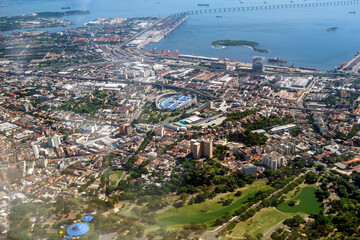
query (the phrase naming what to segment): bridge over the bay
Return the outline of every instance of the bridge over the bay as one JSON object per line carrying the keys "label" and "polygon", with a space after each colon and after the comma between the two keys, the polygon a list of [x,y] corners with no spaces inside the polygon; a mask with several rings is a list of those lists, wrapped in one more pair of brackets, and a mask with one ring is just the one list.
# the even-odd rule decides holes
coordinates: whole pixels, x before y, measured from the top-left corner
{"label": "bridge over the bay", "polygon": [[172,14],[171,16],[191,15],[198,14],[227,12],[248,11],[263,10],[280,9],[303,8],[312,7],[331,6],[352,5],[359,4],[359,0],[350,0],[346,1],[341,1],[321,2],[317,2],[299,3],[285,4],[271,5],[253,6],[239,7],[217,8],[202,9],[186,11]]}

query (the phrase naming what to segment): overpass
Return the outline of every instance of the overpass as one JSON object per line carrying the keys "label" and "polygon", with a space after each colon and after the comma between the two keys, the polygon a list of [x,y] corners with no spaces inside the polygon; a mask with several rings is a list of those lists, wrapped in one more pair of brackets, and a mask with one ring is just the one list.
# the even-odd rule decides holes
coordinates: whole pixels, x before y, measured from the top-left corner
{"label": "overpass", "polygon": [[336,109],[332,108],[324,109],[317,109],[301,107],[290,106],[274,104],[261,103],[257,103],[260,105],[264,105],[266,106],[279,108],[292,109],[305,111],[320,112],[326,113],[329,114],[343,114],[347,115],[351,117],[359,117],[360,115],[360,114],[356,114],[343,111],[345,110],[343,109]]}
{"label": "overpass", "polygon": [[162,83],[150,82],[139,82],[123,79],[124,80],[118,79],[112,79],[98,78],[82,77],[78,76],[60,75],[54,74],[32,73],[24,73],[10,72],[6,72],[6,73],[11,75],[30,76],[44,77],[53,78],[60,78],[76,80],[81,81],[87,81],[108,82],[118,83],[131,84],[146,85],[150,85],[154,87],[165,88],[179,91],[183,91],[193,93],[205,98],[207,98],[214,101],[219,100],[219,98],[209,93],[192,88],[186,87],[175,86]]}
{"label": "overpass", "polygon": [[278,9],[304,8],[310,7],[333,6],[350,5],[359,4],[359,0],[348,0],[344,1],[338,1],[324,2],[302,3],[287,4],[269,5],[255,6],[239,7],[219,8],[207,9],[191,10],[172,14],[172,16],[191,15],[197,14],[214,13],[232,12],[247,11],[265,10]]}

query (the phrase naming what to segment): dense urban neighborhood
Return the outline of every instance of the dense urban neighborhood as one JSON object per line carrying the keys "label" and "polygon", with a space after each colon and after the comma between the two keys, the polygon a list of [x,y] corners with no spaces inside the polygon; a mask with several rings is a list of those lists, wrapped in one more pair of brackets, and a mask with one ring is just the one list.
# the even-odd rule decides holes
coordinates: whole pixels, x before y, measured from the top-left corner
{"label": "dense urban neighborhood", "polygon": [[[186,15],[171,15],[167,17],[117,18],[99,18],[77,27],[54,33],[39,29],[9,32],[0,36],[0,213],[1,239],[93,239],[339,239],[359,239],[360,173],[360,95],[359,54],[352,60],[331,71],[327,71],[268,63],[264,57],[254,57],[253,63],[183,54],[176,51],[148,49],[147,44],[160,41],[188,19]],[[57,15],[30,14],[5,19],[0,25],[10,29],[61,26],[71,26],[69,21],[43,18]],[[27,19],[21,26],[16,23],[20,19]],[[86,225],[84,232],[75,231]]]}

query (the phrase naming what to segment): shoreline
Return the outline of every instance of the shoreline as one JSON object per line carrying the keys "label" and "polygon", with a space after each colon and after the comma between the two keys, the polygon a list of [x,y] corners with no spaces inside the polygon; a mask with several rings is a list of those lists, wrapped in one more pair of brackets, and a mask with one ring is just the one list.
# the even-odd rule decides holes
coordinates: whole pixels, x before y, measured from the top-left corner
{"label": "shoreline", "polygon": [[245,47],[255,51],[253,47],[245,45],[231,46],[216,45],[212,45],[211,44],[212,48],[222,49],[228,47]]}
{"label": "shoreline", "polygon": [[[255,48],[251,46],[245,45],[238,45],[236,46],[230,46],[233,47],[245,47],[250,49],[256,52],[265,53],[270,53],[270,50],[267,49]],[[211,45],[213,49],[223,49],[227,47],[228,46],[218,45]]]}
{"label": "shoreline", "polygon": [[225,46],[219,46],[211,45],[213,49],[223,49],[227,47]]}
{"label": "shoreline", "polygon": [[[64,30],[79,27],[76,25],[69,25],[71,26],[63,27],[64,26],[54,27],[35,28],[27,29],[18,29],[10,31],[3,31],[2,33],[5,35],[9,34],[12,32],[19,32],[35,30],[44,30],[48,32],[54,33],[55,32],[61,32]],[[333,65],[331,66],[323,66],[317,67],[317,68],[325,70],[326,68],[326,71],[333,70],[334,66],[334,65]],[[157,43],[161,41],[164,37],[162,35],[161,39],[156,39],[157,41],[150,42],[144,46],[143,47],[143,48],[152,43]],[[255,50],[254,49],[248,46],[240,45],[246,47],[247,47],[253,50]],[[215,47],[215,48],[213,46],[211,47],[215,49],[222,49],[224,48],[219,48]],[[303,65],[307,65],[309,63],[307,62],[305,63],[303,63]],[[169,33],[176,28],[176,27],[169,31]],[[335,66],[337,66],[340,64],[336,63]],[[177,26],[181,24],[180,22],[179,23]],[[182,21],[181,22],[182,22],[186,20],[186,19]]]}

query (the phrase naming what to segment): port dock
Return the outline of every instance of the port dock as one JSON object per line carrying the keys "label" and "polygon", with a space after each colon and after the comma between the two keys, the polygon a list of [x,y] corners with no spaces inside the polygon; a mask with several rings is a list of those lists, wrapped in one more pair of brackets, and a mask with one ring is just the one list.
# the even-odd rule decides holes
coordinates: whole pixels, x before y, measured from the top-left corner
{"label": "port dock", "polygon": [[358,73],[358,72],[360,68],[360,51],[358,51],[354,58],[349,62],[341,66],[338,70],[343,71],[349,72],[352,73]]}

